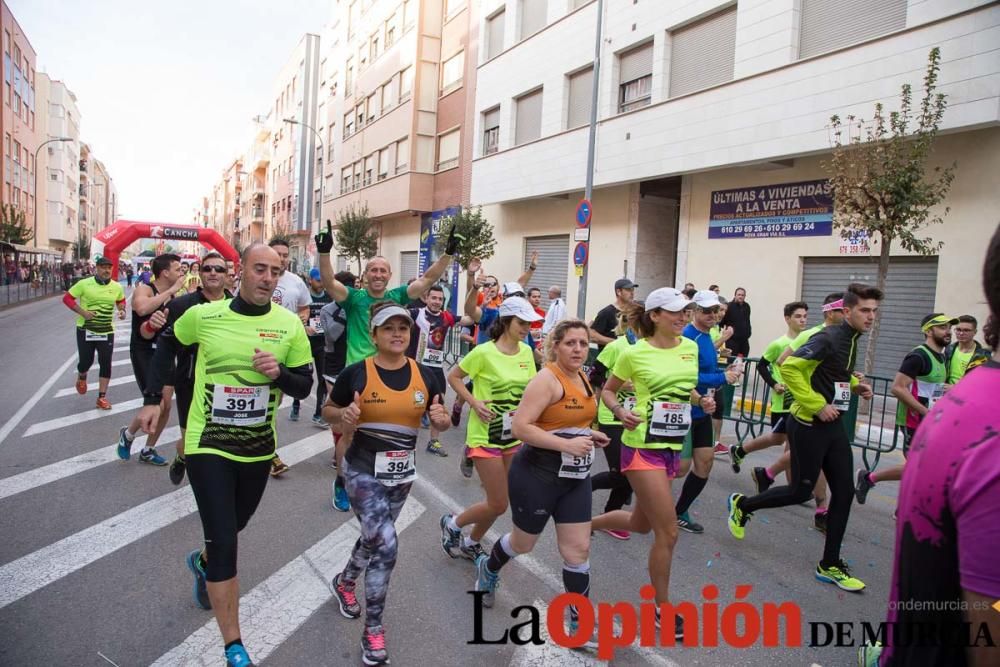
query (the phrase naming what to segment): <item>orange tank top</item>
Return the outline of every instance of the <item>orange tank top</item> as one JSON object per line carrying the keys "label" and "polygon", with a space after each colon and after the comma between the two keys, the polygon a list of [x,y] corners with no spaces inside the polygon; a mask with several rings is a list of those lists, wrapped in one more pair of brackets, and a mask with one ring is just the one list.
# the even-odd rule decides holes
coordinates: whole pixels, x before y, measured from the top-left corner
{"label": "orange tank top", "polygon": [[582,372],[578,375],[584,385],[583,390],[579,387],[559,369],[558,365],[554,363],[548,363],[545,367],[551,371],[561,384],[563,391],[563,397],[554,403],[550,404],[542,413],[536,423],[538,427],[550,432],[554,432],[566,429],[589,429],[597,415],[597,401],[590,384]]}

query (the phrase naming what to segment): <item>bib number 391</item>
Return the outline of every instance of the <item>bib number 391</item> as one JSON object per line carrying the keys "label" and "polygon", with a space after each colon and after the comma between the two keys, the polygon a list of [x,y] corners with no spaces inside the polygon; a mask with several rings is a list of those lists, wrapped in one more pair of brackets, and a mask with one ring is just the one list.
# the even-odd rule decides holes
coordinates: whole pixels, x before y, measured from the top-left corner
{"label": "bib number 391", "polygon": [[374,468],[374,478],[384,486],[393,486],[411,482],[416,478],[415,461],[415,450],[393,450],[391,451],[381,451],[376,453]]}
{"label": "bib number 391", "polygon": [[649,435],[668,437],[684,437],[691,428],[691,404],[685,404],[665,402],[654,402],[652,406],[652,416],[649,427]]}
{"label": "bib number 391", "polygon": [[850,408],[851,394],[851,387],[850,382],[835,382],[834,385],[833,407],[839,411],[845,412]]}
{"label": "bib number 391", "polygon": [[249,426],[264,423],[267,417],[267,410],[270,388],[265,386],[251,387],[241,387],[221,385],[215,385],[213,392],[212,413],[212,422],[216,424],[239,426]]}
{"label": "bib number 391", "polygon": [[589,473],[592,464],[593,456],[593,450],[587,454],[582,456],[575,455],[565,452],[561,452],[562,462],[559,471],[558,476],[562,478],[577,479],[585,479]]}

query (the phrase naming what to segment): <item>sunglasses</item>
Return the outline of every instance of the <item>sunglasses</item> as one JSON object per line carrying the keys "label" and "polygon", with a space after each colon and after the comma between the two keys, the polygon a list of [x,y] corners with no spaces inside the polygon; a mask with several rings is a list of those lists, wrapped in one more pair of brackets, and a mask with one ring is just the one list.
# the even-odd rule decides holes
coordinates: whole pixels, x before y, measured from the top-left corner
{"label": "sunglasses", "polygon": [[498,285],[498,283],[494,282],[488,282],[483,284],[485,288],[486,287],[491,288],[499,286]]}
{"label": "sunglasses", "polygon": [[221,266],[201,266],[201,272],[211,273],[212,272],[220,274],[224,274],[228,271],[227,267]]}
{"label": "sunglasses", "polygon": [[706,313],[713,314],[717,314],[720,310],[721,309],[717,306],[715,307],[705,308],[701,308],[701,311]]}

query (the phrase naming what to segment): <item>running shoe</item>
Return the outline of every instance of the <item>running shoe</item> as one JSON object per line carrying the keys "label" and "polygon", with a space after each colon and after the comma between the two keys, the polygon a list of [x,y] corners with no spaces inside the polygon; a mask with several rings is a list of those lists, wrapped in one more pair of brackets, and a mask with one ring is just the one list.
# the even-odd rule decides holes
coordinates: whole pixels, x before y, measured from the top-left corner
{"label": "running shoe", "polygon": [[863,468],[859,468],[856,472],[856,477],[855,494],[858,504],[865,504],[868,493],[875,485],[869,478],[869,471]]}
{"label": "running shoe", "polygon": [[604,532],[615,539],[625,541],[630,539],[630,533],[629,531],[613,529],[600,529]]}
{"label": "running shoe", "polygon": [[873,645],[867,643],[858,648],[858,659],[857,663],[858,667],[878,667],[881,653],[883,648],[879,642]]}
{"label": "running shoe", "polygon": [[444,514],[439,521],[442,533],[442,537],[441,541],[442,547],[446,554],[452,558],[457,558],[460,554],[454,552],[454,550],[460,548],[462,540],[462,535],[460,530],[454,530],[449,527],[449,521],[455,515],[449,514]]}
{"label": "running shoe", "polygon": [[714,446],[713,451],[713,456],[728,456],[729,452],[729,448],[724,444],[719,441],[717,441]]}
{"label": "running shoe", "polygon": [[430,454],[436,455],[440,457],[448,457],[448,453],[443,447],[442,443],[438,439],[434,439],[429,441],[427,446],[426,451]]}
{"label": "running shoe", "polygon": [[321,415],[314,415],[311,420],[312,424],[318,428],[325,429],[329,427],[329,424],[323,419]]}
{"label": "running shoe", "polygon": [[815,571],[815,578],[822,582],[831,583],[843,590],[850,592],[860,592],[865,588],[865,584],[857,578],[851,576],[847,565],[841,560],[836,564],[828,568],[823,568],[821,564],[818,564]]}
{"label": "running shoe", "polygon": [[300,411],[299,406],[293,405],[290,411],[289,416],[289,421],[299,421],[299,417]]}
{"label": "running shoe", "polygon": [[362,638],[362,659],[365,665],[374,666],[388,664],[389,659],[385,643],[385,634],[382,626],[369,627],[365,628]]}
{"label": "running shoe", "polygon": [[814,526],[817,531],[826,534],[827,530],[827,512],[816,512],[814,515]]}
{"label": "running shoe", "polygon": [[739,474],[741,467],[741,465],[745,457],[738,454],[738,445],[731,445],[728,450],[731,468],[735,474]]}
{"label": "running shoe", "polygon": [[98,397],[95,404],[98,409],[107,410],[111,410],[112,406],[108,400],[104,397]]}
{"label": "running shoe", "polygon": [[471,479],[473,473],[474,467],[472,459],[469,455],[468,447],[467,446],[463,452],[463,455],[460,461],[460,471],[464,478]]}
{"label": "running shoe", "polygon": [[359,618],[361,614],[361,608],[356,596],[355,591],[353,586],[349,587],[343,581],[342,573],[338,573],[332,581],[331,586],[334,593],[338,601],[340,612],[345,618],[354,619]]}
{"label": "running shoe", "polygon": [[285,473],[290,467],[282,461],[278,455],[275,455],[271,461],[271,468],[270,475],[273,477],[277,477]]}
{"label": "running shoe", "polygon": [[494,604],[496,587],[498,587],[498,574],[492,572],[488,569],[487,564],[489,558],[485,553],[476,561],[477,577],[475,584],[475,591],[482,591],[486,593],[482,596],[482,603],[484,607],[492,608]]}
{"label": "running shoe", "polygon": [[341,477],[336,477],[333,483],[332,506],[337,510],[343,512],[348,512],[350,509],[350,501],[346,489],[341,482]]}
{"label": "running shoe", "polygon": [[153,449],[145,449],[140,451],[139,458],[139,462],[159,466],[167,466],[167,460],[161,456]]}
{"label": "running shoe", "polygon": [[183,480],[185,474],[186,466],[184,458],[178,455],[175,455],[168,472],[170,480],[174,485],[179,485]]}
{"label": "running shoe", "polygon": [[87,392],[88,384],[86,378],[82,378],[78,377],[75,384],[75,388],[78,394],[83,395]]}
{"label": "running shoe", "polygon": [[458,427],[461,419],[462,410],[462,406],[457,401],[453,406],[451,413],[451,422],[454,427]]}
{"label": "running shoe", "polygon": [[129,460],[131,447],[135,438],[128,438],[128,427],[121,427],[119,434],[119,438],[116,451],[118,457],[122,460]]}
{"label": "running shoe", "polygon": [[[566,625],[566,634],[570,637],[575,637],[579,631],[579,622],[577,618],[570,617]],[[592,634],[582,645],[573,648],[578,650],[595,649],[598,647],[598,643]]]}
{"label": "running shoe", "polygon": [[754,467],[751,474],[758,494],[765,492],[773,483],[773,481],[768,474],[766,468],[762,467]]}
{"label": "running shoe", "polygon": [[743,512],[739,505],[744,498],[744,494],[734,493],[728,498],[728,526],[731,533],[736,539],[742,540],[745,536],[745,527],[752,515]]}
{"label": "running shoe", "polygon": [[678,526],[684,531],[695,534],[700,534],[704,532],[704,527],[700,524],[690,519],[689,513],[686,512],[679,515],[677,519]]}
{"label": "running shoe", "polygon": [[206,610],[210,610],[212,606],[207,590],[205,571],[201,561],[201,549],[196,549],[187,555],[186,560],[187,567],[192,573],[194,577],[193,596],[196,605],[202,609]]}
{"label": "running shoe", "polygon": [[479,543],[475,542],[470,545],[466,545],[463,541],[460,545],[459,549],[462,556],[474,562],[478,560],[479,556],[484,555],[488,556]]}
{"label": "running shoe", "polygon": [[226,649],[225,654],[227,667],[253,667],[254,665],[249,656],[245,648],[242,644],[236,644]]}
{"label": "running shoe", "polygon": [[[675,615],[674,622],[675,631],[674,636],[676,641],[682,641],[684,637],[684,631],[683,618],[679,615]],[[655,625],[658,631],[661,626],[661,620],[660,611],[657,607],[655,611]]]}

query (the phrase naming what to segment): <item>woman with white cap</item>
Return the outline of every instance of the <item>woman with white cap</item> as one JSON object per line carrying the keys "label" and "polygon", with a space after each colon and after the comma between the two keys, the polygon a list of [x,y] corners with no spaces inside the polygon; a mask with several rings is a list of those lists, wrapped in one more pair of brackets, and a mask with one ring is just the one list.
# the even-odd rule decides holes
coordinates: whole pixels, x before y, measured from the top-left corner
{"label": "woman with white cap", "polygon": [[[678,473],[684,439],[691,427],[692,406],[697,405],[710,413],[715,407],[712,397],[699,395],[695,389],[698,382],[698,345],[682,335],[688,320],[687,310],[692,303],[677,289],[667,287],[654,290],[646,298],[644,311],[636,324],[641,340],[628,348],[619,356],[602,391],[602,400],[624,427],[621,451],[621,470],[627,477],[636,497],[632,512],[617,510],[594,517],[592,525],[594,530],[624,530],[640,533],[654,532],[654,538],[649,557],[649,571],[657,605],[669,604],[668,594],[672,556],[678,533],[677,517],[670,482]],[[636,395],[636,405],[630,410],[618,402],[617,393],[626,382],[632,382]],[[683,622],[679,615],[673,620],[675,637],[683,638]],[[660,624],[660,613],[657,607],[656,624]]]}
{"label": "woman with white cap", "polygon": [[382,617],[390,578],[397,556],[397,538],[394,522],[401,511],[416,477],[415,452],[422,416],[426,413],[436,429],[444,432],[451,424],[443,405],[444,390],[433,371],[406,356],[413,322],[407,310],[391,301],[372,305],[370,318],[371,336],[376,349],[375,355],[346,367],[338,376],[323,412],[325,418],[344,434],[353,434],[352,442],[344,457],[343,474],[351,506],[359,520],[361,532],[345,569],[334,577],[332,584],[342,616],[356,619],[362,614],[355,592],[356,583],[364,570],[366,606],[365,628],[362,637],[362,660],[367,665],[387,664],[388,660]]}
{"label": "woman with white cap", "polygon": [[[445,552],[453,558],[461,556],[473,561],[485,553],[479,543],[496,519],[506,511],[508,506],[508,475],[513,455],[519,450],[521,443],[513,434],[512,420],[528,383],[537,374],[533,351],[524,341],[532,323],[541,319],[524,297],[510,296],[502,302],[490,328],[490,341],[478,345],[449,373],[448,382],[457,395],[471,406],[467,430],[466,443],[486,494],[485,500],[468,508],[457,516],[447,514],[441,517],[442,545]],[[473,379],[472,393],[463,383],[466,377]],[[463,536],[461,529],[471,525],[469,536]]]}

